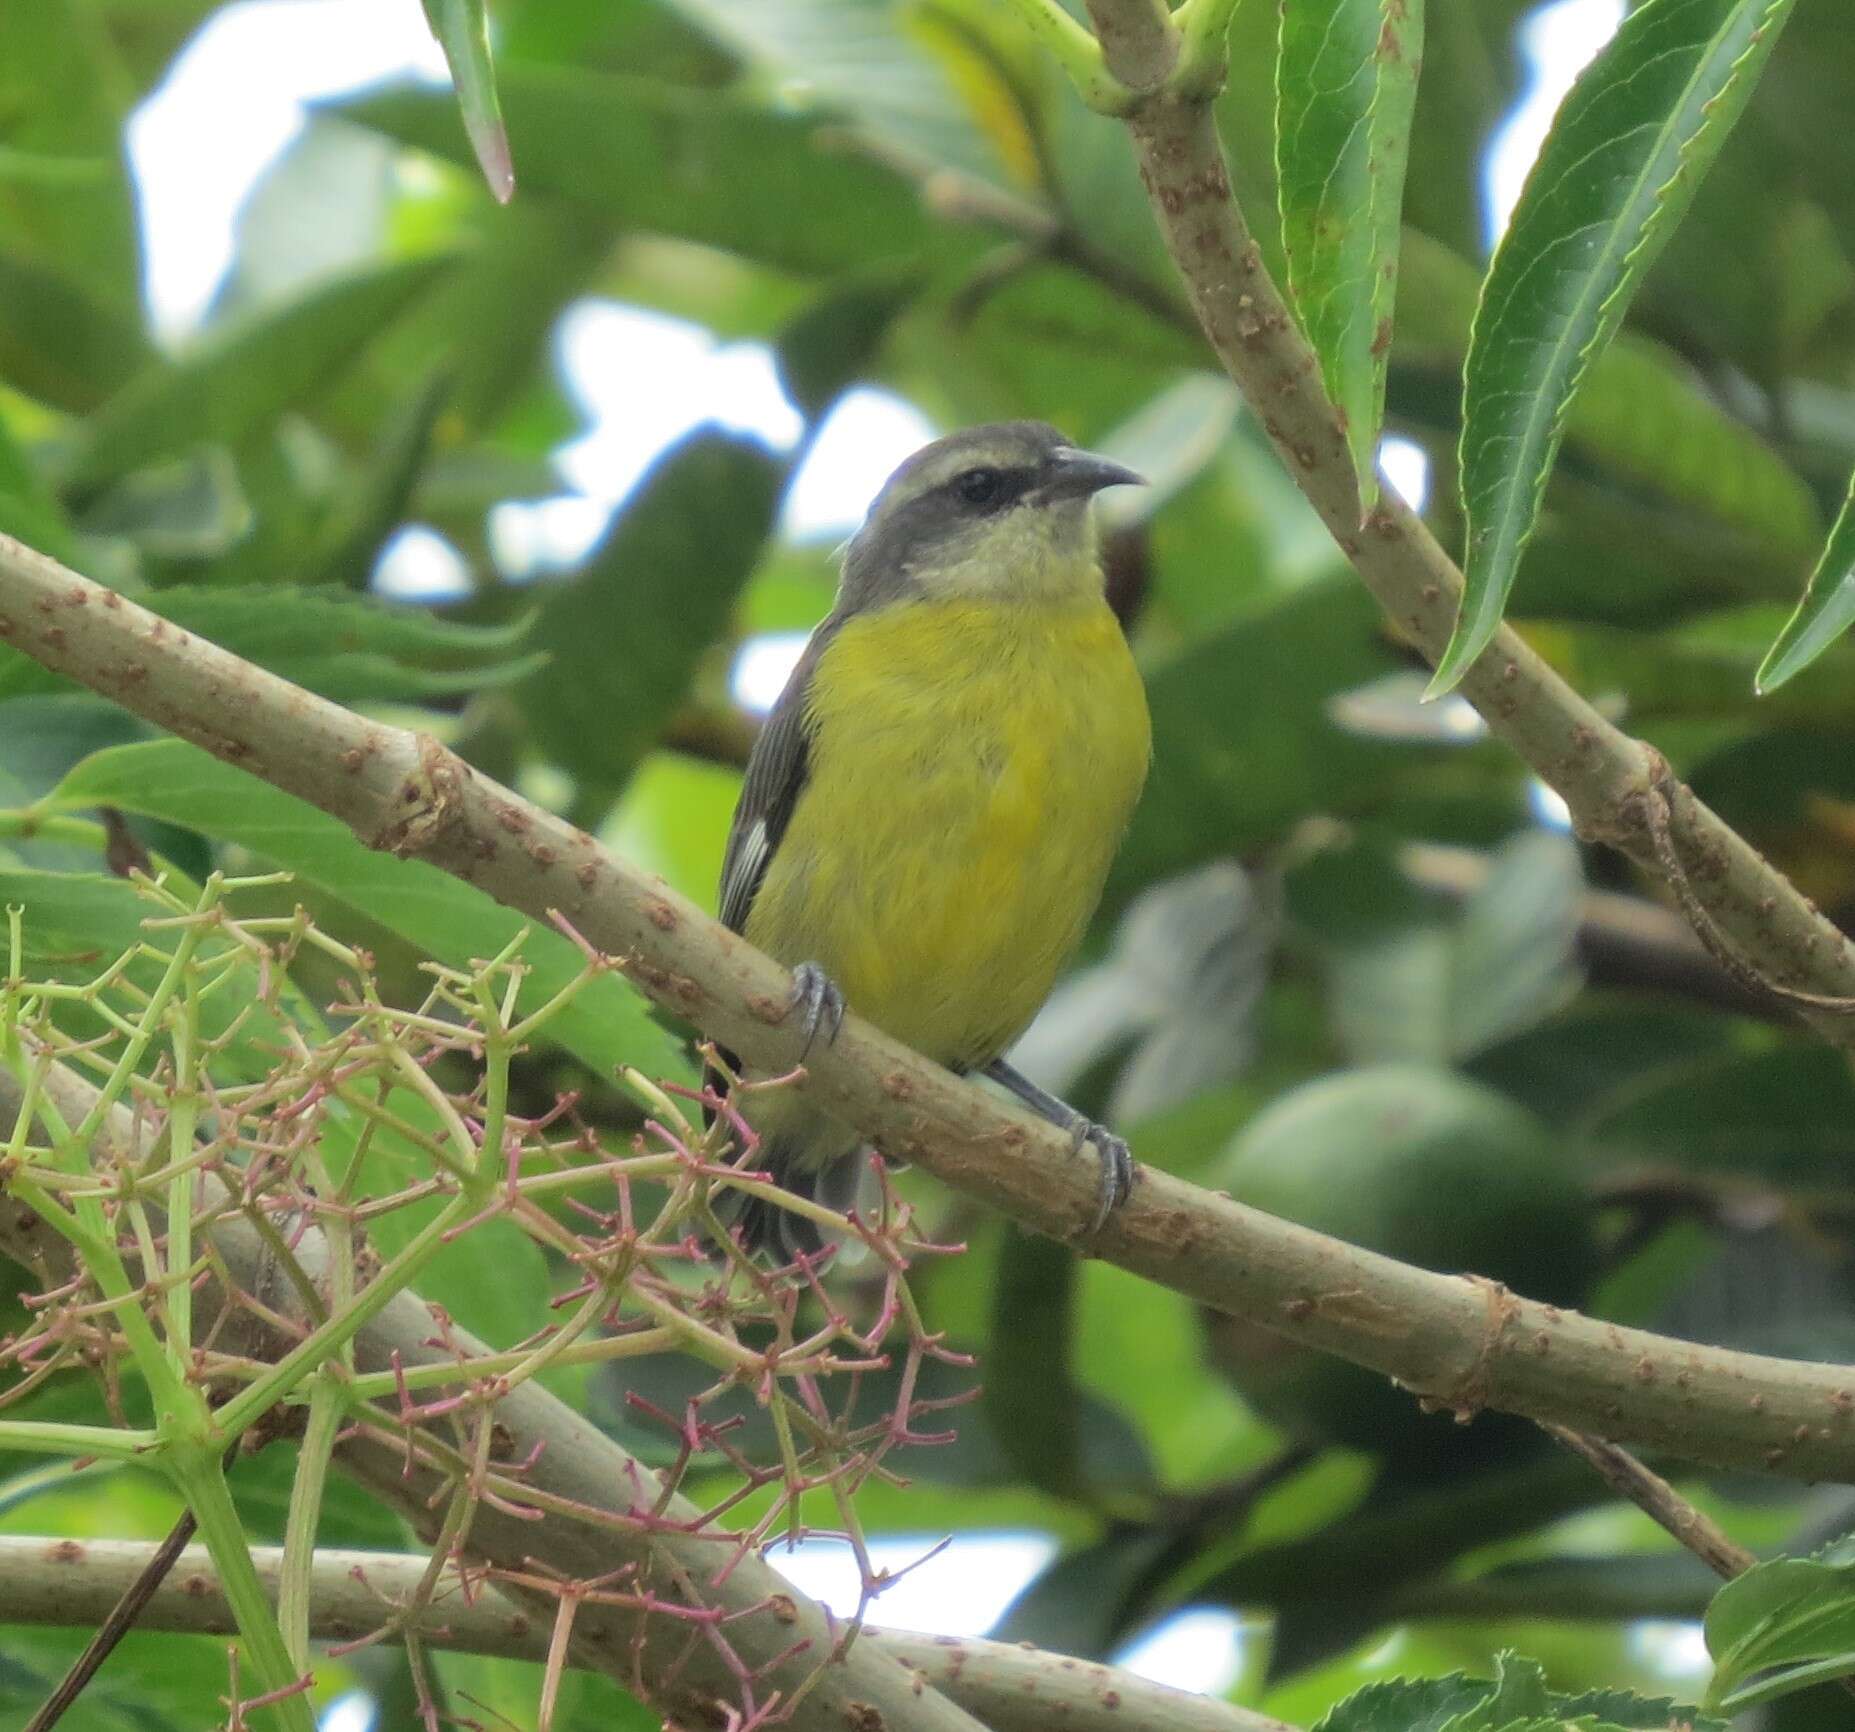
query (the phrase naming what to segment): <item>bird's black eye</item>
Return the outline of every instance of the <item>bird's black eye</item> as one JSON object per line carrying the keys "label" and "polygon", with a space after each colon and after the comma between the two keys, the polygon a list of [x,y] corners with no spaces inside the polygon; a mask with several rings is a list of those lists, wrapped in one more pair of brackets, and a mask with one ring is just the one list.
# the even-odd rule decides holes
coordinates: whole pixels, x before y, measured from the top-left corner
{"label": "bird's black eye", "polygon": [[982,467],[963,472],[956,480],[956,488],[962,500],[971,505],[982,506],[995,502],[1001,494],[1003,477],[997,469]]}

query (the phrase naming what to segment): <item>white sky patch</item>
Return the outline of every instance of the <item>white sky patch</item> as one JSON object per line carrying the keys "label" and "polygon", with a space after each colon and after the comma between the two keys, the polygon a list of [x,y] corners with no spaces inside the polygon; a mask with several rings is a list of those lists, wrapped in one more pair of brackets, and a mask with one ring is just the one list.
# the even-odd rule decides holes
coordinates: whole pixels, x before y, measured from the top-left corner
{"label": "white sky patch", "polygon": [[1519,44],[1531,77],[1513,111],[1491,139],[1484,162],[1483,181],[1488,244],[1492,246],[1503,233],[1561,102],[1583,69],[1612,38],[1626,13],[1625,0],[1555,0],[1531,13],[1519,30]]}
{"label": "white sky patch", "polygon": [[[403,77],[445,82],[446,68],[417,0],[240,0],[210,16],[128,124],[128,150],[140,193],[150,319],[158,336],[171,343],[198,329],[233,260],[238,213],[253,188],[302,130],[309,103]],[[572,307],[562,321],[558,353],[563,374],[589,425],[556,455],[570,493],[551,499],[509,502],[494,509],[488,533],[499,564],[514,577],[574,565],[597,543],[614,510],[665,447],[704,422],[758,436],[776,450],[790,450],[802,431],[802,418],[781,390],[771,350],[760,343],[721,344],[697,325],[644,309],[593,300]],[[828,418],[790,490],[783,528],[798,540],[841,535],[856,525],[887,473],[935,432],[918,410],[890,393],[864,387],[849,392]],[[431,549],[415,538],[384,579],[398,596],[450,594]],[[417,174],[422,159],[409,153],[406,172]]]}
{"label": "white sky patch", "polygon": [[306,104],[396,76],[445,80],[445,61],[415,0],[247,0],[212,15],[176,60],[167,78],[138,108],[127,127],[127,147],[140,192],[146,255],[145,292],[156,334],[170,342],[196,329],[233,260],[235,218],[251,189],[305,124]]}
{"label": "white sky patch", "polygon": [[1172,1616],[1115,1655],[1113,1663],[1144,1678],[1176,1688],[1221,1697],[1238,1678],[1242,1664],[1240,1620],[1233,1614],[1212,1607],[1190,1608]]}
{"label": "white sky patch", "polygon": [[1419,444],[1398,436],[1388,436],[1381,440],[1378,452],[1378,468],[1383,481],[1393,489],[1414,512],[1422,513],[1429,495],[1431,467],[1428,455]]}
{"label": "white sky patch", "polygon": [[577,565],[594,549],[611,521],[612,505],[577,494],[530,500],[509,500],[491,507],[487,523],[487,542],[500,571],[519,581],[546,571],[563,570]]}
{"label": "white sky patch", "polygon": [[376,564],[371,582],[375,592],[388,599],[410,602],[437,602],[457,599],[469,593],[472,587],[468,565],[456,548],[435,530],[423,525],[409,524],[400,529],[385,545]]}
{"label": "white sky patch", "polygon": [[763,715],[771,709],[783,690],[808,641],[809,633],[795,631],[762,634],[745,642],[736,654],[730,676],[731,695],[740,707],[753,714]]}
{"label": "white sky patch", "polygon": [[[872,1621],[936,1635],[983,1636],[1012,1601],[1056,1553],[1053,1540],[1030,1532],[963,1536],[886,1589],[874,1603],[869,1615]],[[780,1544],[765,1554],[774,1569],[841,1616],[853,1615],[858,1604],[859,1576],[854,1554],[846,1543],[821,1538],[804,1541],[791,1550]],[[868,1551],[876,1568],[899,1571],[923,1558],[937,1542],[923,1537],[871,1540]]]}
{"label": "white sky patch", "polygon": [[377,1705],[367,1693],[360,1691],[350,1691],[332,1700],[323,1711],[318,1721],[318,1732],[372,1732],[377,1719]]}
{"label": "white sky patch", "polygon": [[568,310],[561,322],[558,351],[570,391],[589,419],[588,431],[560,449],[556,461],[565,479],[583,495],[614,504],[623,499],[664,447],[705,422],[756,435],[778,450],[790,448],[803,428],[801,418],[781,390],[770,351],[762,344],[720,344],[702,327],[661,313],[605,301],[582,301]]}
{"label": "white sky patch", "polygon": [[1572,829],[1572,817],[1568,804],[1557,791],[1537,777],[1529,780],[1527,796],[1529,809],[1537,823],[1543,828],[1569,833]]}
{"label": "white sky patch", "polygon": [[1711,1664],[1702,1625],[1697,1622],[1643,1621],[1632,1626],[1629,1637],[1630,1647],[1663,1677],[1673,1681],[1686,1681],[1705,1676]]}
{"label": "white sky patch", "polygon": [[937,435],[934,427],[916,407],[891,393],[863,386],[846,393],[827,417],[799,474],[795,477],[786,502],[784,529],[793,540],[813,540],[843,535],[857,527],[882,484],[902,461]]}

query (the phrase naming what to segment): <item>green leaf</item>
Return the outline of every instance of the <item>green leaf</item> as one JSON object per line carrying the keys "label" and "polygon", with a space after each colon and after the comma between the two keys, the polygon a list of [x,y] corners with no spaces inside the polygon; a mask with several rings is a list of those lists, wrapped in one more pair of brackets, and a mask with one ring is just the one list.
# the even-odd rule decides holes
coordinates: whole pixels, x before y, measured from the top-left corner
{"label": "green leaf", "polygon": [[[1647,550],[1640,514],[1616,531],[1633,565],[1646,553],[1665,558],[1673,569],[1667,588],[1684,604],[1694,596],[1697,568],[1706,556],[1729,572],[1735,594],[1752,593],[1762,565],[1784,565],[1820,543],[1821,526],[1814,492],[1764,436],[1726,409],[1697,367],[1665,344],[1626,330],[1595,356],[1567,415],[1566,452],[1582,457],[1581,473],[1622,479],[1686,509],[1680,523],[1698,545],[1661,549],[1662,529]],[[1440,432],[1459,433],[1460,375],[1473,321],[1480,274],[1468,259],[1407,227],[1400,255],[1401,304],[1392,355],[1393,414]],[[1606,572],[1589,597],[1579,592],[1580,612],[1604,601],[1610,609],[1633,605],[1645,619],[1665,618],[1669,601],[1643,582],[1621,598]],[[1597,504],[1588,485],[1579,498],[1564,497],[1541,530],[1589,536]],[[1539,607],[1540,577],[1532,574],[1529,612]],[[1716,524],[1739,533],[1722,546]],[[1582,548],[1572,556],[1588,570],[1592,558]],[[1529,544],[1530,558],[1539,563],[1547,549]]]}
{"label": "green leaf", "polygon": [[993,1639],[1021,1643],[1086,1660],[1105,1661],[1126,1629],[1175,1537],[1165,1526],[1142,1527],[1120,1525],[1099,1541],[1059,1555],[1011,1602],[992,1632]]}
{"label": "green leaf", "polygon": [[1532,1025],[1575,995],[1579,979],[1573,956],[1584,884],[1579,852],[1569,837],[1543,832],[1523,833],[1495,853],[1487,880],[1467,902],[1456,929],[1450,980],[1452,1051],[1459,1056]]}
{"label": "green leaf", "polygon": [[523,708],[541,746],[584,782],[609,791],[621,787],[684,697],[701,654],[721,636],[774,521],[784,467],[756,442],[711,431],[694,434],[659,461],[581,570],[545,589],[533,640],[550,660],[522,689]]}
{"label": "green leaf", "polygon": [[484,0],[424,0],[425,13],[433,33],[441,45],[452,75],[462,118],[489,188],[499,203],[508,203],[516,187],[507,134],[499,106]]}
{"label": "green leaf", "polygon": [[[337,702],[383,699],[415,700],[509,683],[533,668],[533,656],[516,653],[529,631],[528,619],[494,627],[445,619],[423,608],[391,604],[329,590],[265,586],[248,590],[175,587],[137,597],[141,604],[180,627]],[[0,699],[72,690],[73,684],[11,648],[0,647]]]}
{"label": "green leaf", "polygon": [[1387,360],[1391,344],[1404,181],[1423,39],[1423,0],[1288,0],[1282,7],[1277,79],[1276,148],[1279,196],[1291,294],[1320,362],[1328,394],[1343,415],[1364,508],[1377,497],[1376,450],[1383,414]]}
{"label": "green leaf", "polygon": [[[51,556],[68,562],[75,550],[69,525],[51,492],[43,484],[25,450],[15,441],[4,404],[0,402],[0,533],[6,533]],[[0,357],[0,371],[4,370],[4,357]]]}
{"label": "green leaf", "polygon": [[[523,176],[528,189],[567,198],[618,223],[703,242],[801,272],[818,272],[914,251],[929,235],[918,197],[897,178],[854,155],[822,148],[815,124],[798,116],[755,108],[730,95],[584,70],[509,66],[500,80],[509,129],[523,140]],[[334,111],[401,141],[460,162],[471,160],[452,105],[440,92],[398,89],[343,104]],[[803,208],[793,204],[793,189],[803,188]]]}
{"label": "green leaf", "polygon": [[1413,1680],[1402,1679],[1369,1685],[1339,1703],[1318,1722],[1313,1732],[1436,1732],[1487,1700],[1491,1688],[1488,1682],[1457,1673],[1446,1678]]}
{"label": "green leaf", "polygon": [[104,404],[92,418],[67,480],[78,489],[92,489],[114,476],[205,443],[235,443],[320,389],[450,266],[449,256],[437,255],[387,263],[338,279],[286,305],[214,334],[181,360],[154,365]]}
{"label": "green leaf", "polygon": [[1155,878],[1214,857],[1243,852],[1273,837],[1312,809],[1344,805],[1384,788],[1393,765],[1410,765],[1413,755],[1338,729],[1328,715],[1333,698],[1385,672],[1391,665],[1371,605],[1351,582],[1319,582],[1247,614],[1161,666],[1147,680],[1156,749],[1148,784],[1110,878],[1109,900],[1116,903]]}
{"label": "green leaf", "polygon": [[152,353],[134,315],[100,300],[88,287],[52,266],[9,249],[0,249],[0,372],[10,384],[54,408],[80,414],[91,410],[148,364]]}
{"label": "green leaf", "polygon": [[[1118,1127],[1232,1082],[1254,1056],[1256,1011],[1265,986],[1276,922],[1244,872],[1231,860],[1219,860],[1141,891],[1118,923],[1107,959],[1064,978],[1014,1049],[1013,1064],[1081,1109]],[[1077,1102],[1072,1091],[1080,1078],[1123,1054],[1103,1111],[1093,1101]]]}
{"label": "green leaf", "polygon": [[[1575,996],[1579,977],[1573,956],[1583,882],[1577,849],[1567,838],[1527,832],[1506,844],[1491,857],[1489,874],[1450,923],[1439,922],[1427,904],[1416,898],[1397,863],[1375,847],[1365,846],[1311,860],[1290,879],[1290,908],[1331,959],[1330,1008],[1340,1039],[1355,1060],[1411,1059],[1458,1060],[1531,1027]],[[1371,923],[1348,930],[1346,910],[1374,909]]]}
{"label": "green leaf", "polygon": [[1757,538],[1779,559],[1816,547],[1822,525],[1814,495],[1793,468],[1753,429],[1726,412],[1689,365],[1662,344],[1624,331],[1591,364],[1568,415],[1565,430],[1568,447],[1623,480],[1644,485],[1696,515]]}
{"label": "green leaf", "polygon": [[1625,1690],[1607,1690],[1567,1696],[1548,1690],[1539,1662],[1508,1652],[1496,1656],[1494,1680],[1481,1680],[1459,1673],[1442,1678],[1392,1681],[1367,1686],[1333,1708],[1317,1725],[1314,1732],[1652,1732],[1680,1725],[1694,1732],[1720,1732],[1718,1724],[1695,1716],[1693,1711],[1664,1698],[1646,1698]]}
{"label": "green leaf", "polygon": [[1855,1562],[1833,1550],[1815,1559],[1779,1558],[1760,1563],[1722,1587],[1705,1614],[1703,1629],[1716,1669],[1707,1694],[1707,1707],[1729,1715],[1816,1683],[1855,1672]]}
{"label": "green leaf", "polygon": [[52,260],[102,301],[129,314],[136,305],[140,274],[135,197],[120,133],[135,94],[111,30],[100,11],[82,0],[30,0],[5,6],[4,54],[0,54],[0,130],[10,151],[69,164],[91,165],[101,172],[33,177],[12,176],[0,184],[0,224],[33,255]]}
{"label": "green leaf", "polygon": [[[112,1656],[114,1662],[84,1688],[79,1713],[64,1723],[71,1732],[176,1732],[223,1722],[221,1699],[228,1689],[225,1638],[131,1630]],[[26,1726],[83,1651],[87,1632],[7,1625],[0,1641],[0,1724]]]}
{"label": "green leaf", "polygon": [[1850,491],[1800,602],[1760,666],[1755,683],[1759,694],[1772,692],[1810,664],[1855,621],[1855,477],[1851,478]]}
{"label": "green leaf", "polygon": [[901,147],[926,163],[954,167],[999,178],[999,163],[960,100],[955,83],[920,45],[934,23],[955,30],[963,20],[927,7],[898,8],[859,0],[756,0],[746,7],[734,0],[669,0],[674,8],[692,19],[776,89],[801,89],[815,106],[847,114],[874,135]]}
{"label": "green leaf", "polygon": [[1789,1043],[1772,1050],[1694,1054],[1620,1083],[1608,1101],[1596,1101],[1587,1126],[1593,1135],[1636,1159],[1699,1174],[1718,1174],[1786,1190],[1844,1186],[1855,1159],[1855,1087],[1846,1064],[1830,1051],[1814,1044]]}
{"label": "green leaf", "polygon": [[870,369],[894,322],[920,289],[918,273],[890,271],[872,272],[833,286],[784,325],[776,341],[776,359],[781,387],[809,421],[819,421],[839,396]]}
{"label": "green leaf", "polygon": [[982,1403],[986,1418],[1012,1468],[1029,1483],[1058,1497],[1077,1498],[1086,1488],[1077,1416],[1081,1396],[1072,1374],[1071,1349],[1078,1262],[1066,1245],[1011,1229],[995,1270],[989,1352],[986,1358]]}
{"label": "green leaf", "polygon": [[1459,456],[1467,527],[1466,590],[1457,626],[1430,689],[1448,690],[1488,644],[1499,624],[1564,431],[1567,412],[1593,357],[1603,350],[1747,101],[1793,0],[1650,0],[1634,11],[1564,102],[1493,261],[1479,306],[1465,372],[1464,419]]}
{"label": "green leaf", "polygon": [[358,591],[366,589],[383,545],[407,517],[415,492],[432,453],[433,436],[456,380],[452,369],[443,366],[433,372],[383,428],[361,482],[337,510],[309,572],[314,579]]}
{"label": "green leaf", "polygon": [[[441,1689],[453,1709],[446,1719],[462,1721],[466,1716],[477,1725],[495,1728],[499,1732],[526,1732],[537,1726],[538,1707],[548,1675],[542,1665],[535,1662],[452,1651],[432,1652],[430,1662]],[[659,1732],[664,1719],[604,1677],[569,1667],[557,1681],[552,1727],[603,1732]],[[378,1721],[381,1726],[408,1727],[419,1723],[417,1708],[409,1703],[404,1719]]]}
{"label": "green leaf", "polygon": [[[76,767],[47,805],[70,811],[100,805],[167,820],[264,856],[351,905],[435,959],[459,968],[496,953],[526,927],[524,1006],[536,1005],[580,973],[581,959],[575,947],[435,867],[368,850],[337,820],[182,741],[169,739],[99,752]],[[690,1073],[683,1049],[651,1019],[641,999],[609,974],[594,981],[549,1025],[549,1036],[602,1076],[622,1064],[681,1079]]]}
{"label": "green leaf", "polygon": [[88,535],[123,539],[154,561],[209,560],[222,557],[250,536],[256,517],[231,455],[221,446],[205,446],[182,456],[129,472],[109,488],[84,514],[83,527]]}

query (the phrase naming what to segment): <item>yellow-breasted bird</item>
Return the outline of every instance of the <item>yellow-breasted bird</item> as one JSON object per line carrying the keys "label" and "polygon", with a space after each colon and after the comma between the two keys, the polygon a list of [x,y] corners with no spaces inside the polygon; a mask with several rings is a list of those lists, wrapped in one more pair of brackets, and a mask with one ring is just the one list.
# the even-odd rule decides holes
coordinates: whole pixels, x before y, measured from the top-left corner
{"label": "yellow-breasted bird", "polygon": [[[1147,772],[1151,732],[1143,688],[1118,622],[1106,604],[1089,504],[1096,491],[1142,479],[1119,464],[1071,447],[1052,426],[1026,421],[970,428],[927,445],[894,472],[846,552],[836,604],[813,634],[753,750],[723,859],[721,919],[794,971],[807,1040],[835,1037],[846,1003],[897,1039],[957,1071],[983,1073],[1100,1153],[1102,1219],[1129,1191],[1133,1170],[1126,1145],[1014,1071],[999,1058],[1034,1016],[1087,926]],[[787,1187],[842,1208],[856,1196],[862,1138],[793,1088],[742,1095],[742,1113],[761,1139],[754,1163]],[[749,1196],[738,1204],[737,1224],[750,1249],[813,1250],[819,1237],[805,1218]]]}

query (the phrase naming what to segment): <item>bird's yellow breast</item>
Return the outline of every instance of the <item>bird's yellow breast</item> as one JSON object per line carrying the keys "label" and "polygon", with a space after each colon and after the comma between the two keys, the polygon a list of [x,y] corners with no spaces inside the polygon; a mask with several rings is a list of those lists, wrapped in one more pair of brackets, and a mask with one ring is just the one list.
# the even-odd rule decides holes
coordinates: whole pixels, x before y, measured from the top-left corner
{"label": "bird's yellow breast", "polygon": [[819,962],[858,1012],[943,1063],[978,1066],[1000,1053],[1032,1018],[1085,929],[1145,777],[1151,742],[1144,691],[1118,624],[1103,601],[1096,597],[1060,605],[971,600],[916,600],[851,618],[823,653],[811,679],[809,777],[745,924],[746,937],[785,962]]}

